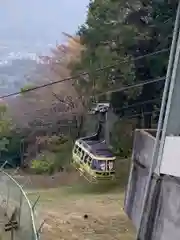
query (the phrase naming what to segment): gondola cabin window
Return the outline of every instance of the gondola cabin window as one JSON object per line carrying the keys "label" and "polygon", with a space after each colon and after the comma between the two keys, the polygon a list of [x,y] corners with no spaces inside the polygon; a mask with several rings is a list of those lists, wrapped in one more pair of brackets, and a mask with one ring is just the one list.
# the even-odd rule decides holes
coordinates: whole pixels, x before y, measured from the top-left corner
{"label": "gondola cabin window", "polygon": [[78,148],[79,147],[75,145],[74,148],[73,152],[76,154],[77,154]]}
{"label": "gondola cabin window", "polygon": [[86,154],[81,148],[81,162],[84,162],[84,159]]}
{"label": "gondola cabin window", "polygon": [[75,145],[74,149],[73,150],[73,154],[78,157],[79,161],[81,161],[82,150],[81,149],[78,145]]}
{"label": "gondola cabin window", "polygon": [[110,160],[108,161],[107,162],[107,170],[110,171],[114,171],[115,170],[114,161]]}
{"label": "gondola cabin window", "polygon": [[78,155],[80,155],[80,149],[76,144],[73,151],[73,152]]}
{"label": "gondola cabin window", "polygon": [[87,162],[90,167],[92,163],[92,159],[89,155],[88,158]]}
{"label": "gondola cabin window", "polygon": [[98,171],[106,171],[106,161],[102,160],[98,160],[94,159],[92,161],[92,169]]}
{"label": "gondola cabin window", "polygon": [[84,162],[85,164],[89,162],[88,161],[89,157],[86,153],[84,157]]}
{"label": "gondola cabin window", "polygon": [[99,167],[100,169],[98,170],[102,171],[106,171],[106,161],[99,161]]}

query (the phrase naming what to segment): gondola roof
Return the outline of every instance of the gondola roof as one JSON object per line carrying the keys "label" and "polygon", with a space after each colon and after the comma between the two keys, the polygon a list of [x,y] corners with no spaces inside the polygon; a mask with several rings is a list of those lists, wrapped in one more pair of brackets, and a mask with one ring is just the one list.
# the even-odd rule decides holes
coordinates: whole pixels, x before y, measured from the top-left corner
{"label": "gondola roof", "polygon": [[96,141],[86,140],[88,141],[83,140],[79,140],[79,143],[85,148],[92,154],[98,156],[109,158],[110,158],[114,157],[113,153],[111,151],[108,147],[104,142]]}

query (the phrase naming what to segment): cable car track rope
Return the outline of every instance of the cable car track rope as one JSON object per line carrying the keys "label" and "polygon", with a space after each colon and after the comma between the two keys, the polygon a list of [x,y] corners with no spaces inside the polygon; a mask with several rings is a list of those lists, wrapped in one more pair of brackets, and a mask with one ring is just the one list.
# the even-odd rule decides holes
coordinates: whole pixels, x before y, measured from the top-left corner
{"label": "cable car track rope", "polygon": [[[19,91],[4,95],[0,96],[0,99],[4,99],[12,96],[16,96],[20,94],[32,91],[50,86],[68,81],[74,80],[79,77],[90,74],[90,72],[83,72],[79,74],[78,75],[65,78],[57,81],[51,82],[33,87],[32,87],[28,89],[24,89],[23,91]],[[151,57],[159,54],[162,53],[168,52],[170,49],[171,48],[166,48],[161,50],[147,54],[134,58],[126,60],[121,61],[116,64],[112,65],[104,66],[105,67],[95,69],[96,72],[102,71],[106,69],[111,68],[123,63],[127,63],[131,61],[137,61],[142,59],[146,57]],[[126,87],[114,90],[109,90],[109,91],[98,94],[95,96],[100,96],[105,94],[112,93],[116,91],[122,91],[127,90],[131,88],[138,87],[148,84],[160,81],[165,80],[165,75],[164,77],[160,77],[156,79],[149,79],[145,81],[132,85],[126,86]]]}

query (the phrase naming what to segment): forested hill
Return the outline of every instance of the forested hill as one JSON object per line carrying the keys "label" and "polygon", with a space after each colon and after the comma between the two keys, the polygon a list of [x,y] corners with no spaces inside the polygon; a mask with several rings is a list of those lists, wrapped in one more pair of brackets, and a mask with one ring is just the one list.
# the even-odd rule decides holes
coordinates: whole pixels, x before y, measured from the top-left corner
{"label": "forested hill", "polygon": [[[156,128],[167,67],[178,0],[172,0],[157,1],[143,0],[115,1],[111,0],[94,0],[89,2],[87,19],[79,28],[74,36],[63,32],[66,42],[62,44],[58,44],[52,49],[50,55],[40,57],[44,67],[43,74],[36,75],[37,65],[34,73],[29,75],[28,84],[19,87],[20,92],[17,103],[13,98],[8,98],[8,104],[12,103],[10,111],[15,115],[20,127],[27,128],[23,133],[16,130],[16,122],[6,118],[6,108],[0,108],[0,138],[5,140],[1,147],[5,153],[9,152],[9,141],[18,135],[19,143],[22,137],[26,140],[25,151],[29,159],[37,158],[40,152],[46,150],[47,155],[46,159],[50,159],[49,152],[54,154],[56,160],[60,159],[58,154],[63,152],[62,146],[58,146],[57,152],[52,150],[52,146],[46,145],[52,142],[52,135],[60,138],[60,142],[64,142],[61,135],[65,128],[68,136],[67,147],[71,146],[72,141],[78,136],[85,134],[83,131],[89,107],[95,101],[109,101],[118,120],[114,126],[112,144],[116,151],[123,157],[128,155],[132,146],[132,137],[134,128]],[[22,74],[27,65],[15,62],[18,74]],[[45,84],[46,86],[35,91],[30,88]],[[62,118],[68,123],[65,127],[59,124]],[[29,145],[37,147],[29,154],[28,149]],[[5,75],[7,70],[12,73],[14,69],[2,68]],[[27,62],[28,66],[33,69],[33,63]],[[73,123],[73,129],[69,129],[69,122]],[[42,148],[37,148],[40,138]],[[55,139],[55,143],[59,145],[59,140]],[[50,139],[43,139],[44,135]],[[70,148],[66,151],[70,153]]]}
{"label": "forested hill", "polygon": [[[128,1],[97,0],[90,1],[87,20],[78,30],[78,34],[85,49],[82,53],[81,57],[81,61],[73,66],[73,73],[86,71],[90,72],[88,81],[82,76],[78,85],[81,93],[87,96],[87,92],[95,94],[123,87],[129,85],[133,85],[142,82],[146,82],[160,78],[166,75],[167,63],[168,63],[169,49],[171,45],[173,29],[177,6],[177,1],[147,1],[143,0],[133,1]],[[151,84],[145,84],[141,87],[133,88],[127,91],[116,93],[111,95],[111,101],[114,107],[120,109],[132,104],[145,102],[147,104],[140,104],[131,111],[143,116],[143,127],[147,128],[151,127],[152,112],[159,109],[160,102],[164,81],[158,81]],[[97,68],[102,68],[106,69],[97,72]],[[123,110],[122,115],[127,113]],[[139,120],[138,125],[141,125]],[[149,54],[151,56],[144,56]],[[145,112],[150,114],[144,114]]]}

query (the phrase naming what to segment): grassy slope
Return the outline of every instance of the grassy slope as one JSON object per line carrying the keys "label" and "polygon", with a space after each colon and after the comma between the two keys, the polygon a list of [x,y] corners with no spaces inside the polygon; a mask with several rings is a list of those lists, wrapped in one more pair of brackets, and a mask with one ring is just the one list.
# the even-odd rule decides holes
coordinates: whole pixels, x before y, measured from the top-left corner
{"label": "grassy slope", "polygon": [[[53,239],[55,240],[62,239],[66,240],[71,239],[89,239],[96,240],[100,239],[109,240],[113,239],[134,240],[133,236],[134,232],[132,227],[128,220],[123,211],[123,206],[124,194],[121,192],[111,192],[104,194],[89,194],[71,192],[69,188],[68,189],[64,188],[65,189],[47,190],[40,193],[41,197],[41,204],[39,208],[39,218],[46,219],[43,232],[43,239],[48,240]],[[88,214],[88,218],[84,219],[84,214]],[[30,198],[34,198],[34,194],[31,194]]]}
{"label": "grassy slope", "polygon": [[[40,194],[41,198],[38,209],[38,218],[46,220],[43,230],[43,234],[42,239],[47,240],[51,239],[56,240],[62,239],[67,240],[73,240],[77,239],[84,240],[109,240],[113,239],[132,240],[134,239],[134,231],[123,211],[124,191],[124,185],[127,174],[127,165],[120,164],[119,173],[118,171],[119,178],[117,184],[95,185],[91,185],[85,182],[73,184],[70,186],[66,186],[59,188],[39,191],[29,194],[30,199],[33,200]],[[84,214],[88,214],[88,218],[84,219]]]}

